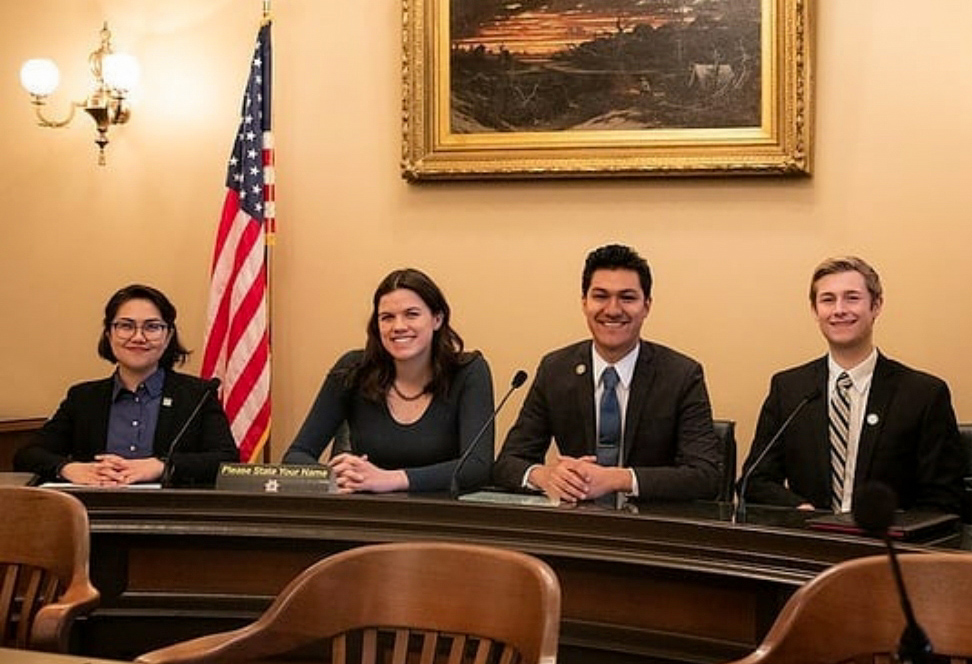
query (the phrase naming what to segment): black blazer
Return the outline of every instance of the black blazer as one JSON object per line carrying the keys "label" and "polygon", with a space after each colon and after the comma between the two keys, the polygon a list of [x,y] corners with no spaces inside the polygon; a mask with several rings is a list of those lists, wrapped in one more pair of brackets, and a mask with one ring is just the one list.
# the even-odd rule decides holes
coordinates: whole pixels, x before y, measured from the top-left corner
{"label": "black blazer", "polygon": [[[36,473],[43,482],[56,480],[59,467],[69,461],[88,462],[106,450],[113,377],[72,385],[57,411],[35,435],[31,443],[17,452],[14,459],[14,469]],[[209,485],[214,484],[220,462],[238,462],[239,455],[223,409],[215,394],[211,394],[196,417],[190,424],[172,455],[173,485]],[[201,379],[167,370],[163,387],[163,397],[153,441],[153,456],[163,458],[168,454],[171,443],[211,384]]]}
{"label": "black blazer", "polygon": [[[713,498],[717,494],[721,475],[721,455],[712,422],[711,409],[701,366],[693,360],[669,348],[642,340],[626,409],[622,461],[624,466],[633,468],[638,480],[640,500],[684,500]],[[592,342],[587,340],[553,352],[544,357],[515,424],[508,435],[494,467],[494,482],[508,489],[520,489],[525,471],[532,465],[543,463],[551,438],[555,440],[561,453],[573,457],[596,454],[594,386],[592,371]]]}
{"label": "black blazer", "polygon": [[[947,384],[941,380],[878,354],[861,431],[854,482],[855,491],[865,482],[880,481],[896,491],[899,508],[921,507],[959,513],[966,463]],[[763,405],[749,456],[744,466],[744,474],[801,399],[818,390],[821,396],[809,402],[751,475],[747,490],[747,500],[758,503],[794,506],[807,502],[820,509],[830,509],[831,499],[830,445],[828,431],[828,366],[827,356],[779,373],[772,377],[769,394]]]}

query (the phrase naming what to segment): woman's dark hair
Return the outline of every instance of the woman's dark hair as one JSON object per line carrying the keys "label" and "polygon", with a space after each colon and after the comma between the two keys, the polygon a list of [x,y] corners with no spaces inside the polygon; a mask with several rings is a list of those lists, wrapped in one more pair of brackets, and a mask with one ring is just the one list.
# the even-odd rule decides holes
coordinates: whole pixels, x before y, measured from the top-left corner
{"label": "woman's dark hair", "polygon": [[449,384],[459,364],[464,345],[460,335],[450,326],[450,308],[441,290],[427,275],[416,269],[407,268],[393,271],[380,282],[373,296],[373,308],[367,327],[367,341],[362,362],[351,378],[366,398],[380,403],[395,380],[395,368],[393,359],[381,342],[378,318],[379,300],[385,295],[399,289],[407,289],[418,295],[435,316],[441,316],[442,322],[438,330],[434,331],[431,347],[432,378],[424,391],[442,397],[448,392]]}
{"label": "woman's dark hair", "polygon": [[112,363],[118,362],[110,345],[111,326],[120,307],[128,301],[137,299],[149,301],[156,306],[172,334],[170,341],[158,364],[165,369],[171,369],[176,363],[183,364],[191,352],[182,346],[175,323],[177,314],[175,307],[161,291],[146,285],[132,284],[119,289],[106,303],[103,324],[103,330],[98,345],[98,355]]}

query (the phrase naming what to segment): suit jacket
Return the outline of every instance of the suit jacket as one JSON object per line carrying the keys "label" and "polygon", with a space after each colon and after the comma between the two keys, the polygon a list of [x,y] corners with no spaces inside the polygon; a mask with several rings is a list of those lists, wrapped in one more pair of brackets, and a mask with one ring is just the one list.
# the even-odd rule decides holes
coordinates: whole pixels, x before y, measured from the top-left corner
{"label": "suit jacket", "polygon": [[[622,465],[633,468],[637,477],[640,499],[684,500],[713,498],[718,492],[722,463],[718,440],[714,432],[710,405],[701,366],[693,360],[669,348],[642,340],[628,398],[621,455]],[[535,378],[514,426],[510,431],[494,467],[494,480],[503,487],[514,490],[521,487],[524,474],[531,465],[543,463],[552,437],[563,455],[575,457],[595,454],[596,440],[595,388],[591,368],[593,343],[589,340],[550,353],[542,359]]]}
{"label": "suit jacket", "polygon": [[[873,375],[860,436],[854,482],[855,491],[865,482],[880,481],[896,491],[899,508],[921,507],[959,513],[966,463],[947,386],[942,380],[904,365],[879,354]],[[786,418],[807,395],[817,394],[793,420],[788,428],[751,474],[746,496],[751,502],[792,506],[808,502],[821,509],[830,509],[831,483],[828,402],[828,365],[827,356],[779,373],[772,378],[769,393],[761,411],[752,447],[743,471],[744,475]]]}
{"label": "suit jacket", "polygon": [[[17,452],[13,461],[16,469],[36,473],[43,482],[56,480],[61,466],[69,461],[89,462],[106,450],[113,377],[73,385],[56,412],[28,445]],[[174,485],[210,485],[214,483],[220,462],[238,462],[239,455],[222,406],[212,393],[186,430],[171,456],[173,470],[172,481]],[[210,382],[166,369],[158,420],[153,440],[153,456],[164,458],[168,456],[173,439],[188,420],[207,390],[212,389]]]}

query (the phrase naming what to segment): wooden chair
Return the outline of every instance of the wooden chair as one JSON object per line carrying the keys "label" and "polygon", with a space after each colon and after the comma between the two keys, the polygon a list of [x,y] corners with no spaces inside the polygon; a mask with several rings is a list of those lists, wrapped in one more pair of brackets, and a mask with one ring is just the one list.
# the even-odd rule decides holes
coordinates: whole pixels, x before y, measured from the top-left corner
{"label": "wooden chair", "polygon": [[46,489],[0,486],[0,629],[0,647],[67,652],[71,627],[75,618],[90,612],[99,602],[99,593],[90,583],[88,575],[89,551],[89,529],[87,513],[81,502],[68,494]]}
{"label": "wooden chair", "polygon": [[[873,556],[848,561],[834,566],[807,583],[792,596],[757,650],[734,664],[797,664],[892,663],[905,623],[887,556]],[[955,664],[972,662],[972,556],[968,553],[899,554],[902,574],[917,620],[931,641],[936,655],[947,655],[941,661]]]}
{"label": "wooden chair", "polygon": [[396,543],[360,547],[328,557],[307,569],[287,586],[257,622],[238,630],[201,637],[142,655],[136,661],[145,664],[208,664],[260,661],[329,661],[335,664],[358,662],[362,664],[449,664],[498,662],[502,664],[552,664],[556,660],[560,614],[560,585],[549,565],[526,554],[490,547],[441,543]]}

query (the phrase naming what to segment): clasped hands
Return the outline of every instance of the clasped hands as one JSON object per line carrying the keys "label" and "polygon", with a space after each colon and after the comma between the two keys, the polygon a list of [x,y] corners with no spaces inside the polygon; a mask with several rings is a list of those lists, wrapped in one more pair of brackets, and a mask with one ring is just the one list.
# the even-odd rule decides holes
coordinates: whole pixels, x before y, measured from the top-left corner
{"label": "clasped hands", "polygon": [[594,455],[579,457],[560,456],[553,464],[536,466],[530,472],[528,480],[531,485],[539,489],[551,499],[574,503],[584,500],[591,500],[613,492],[631,492],[631,472],[625,468],[599,466]]}
{"label": "clasped hands", "polygon": [[409,487],[408,477],[403,470],[384,470],[371,463],[366,455],[359,456],[345,452],[337,455],[330,459],[327,464],[333,475],[333,482],[338,493],[372,492],[379,493],[397,491],[407,491]]}
{"label": "clasped hands", "polygon": [[60,469],[60,477],[74,484],[100,486],[118,486],[155,481],[161,478],[165,467],[163,462],[155,457],[136,459],[129,459],[113,454],[95,455],[93,462],[69,462]]}

